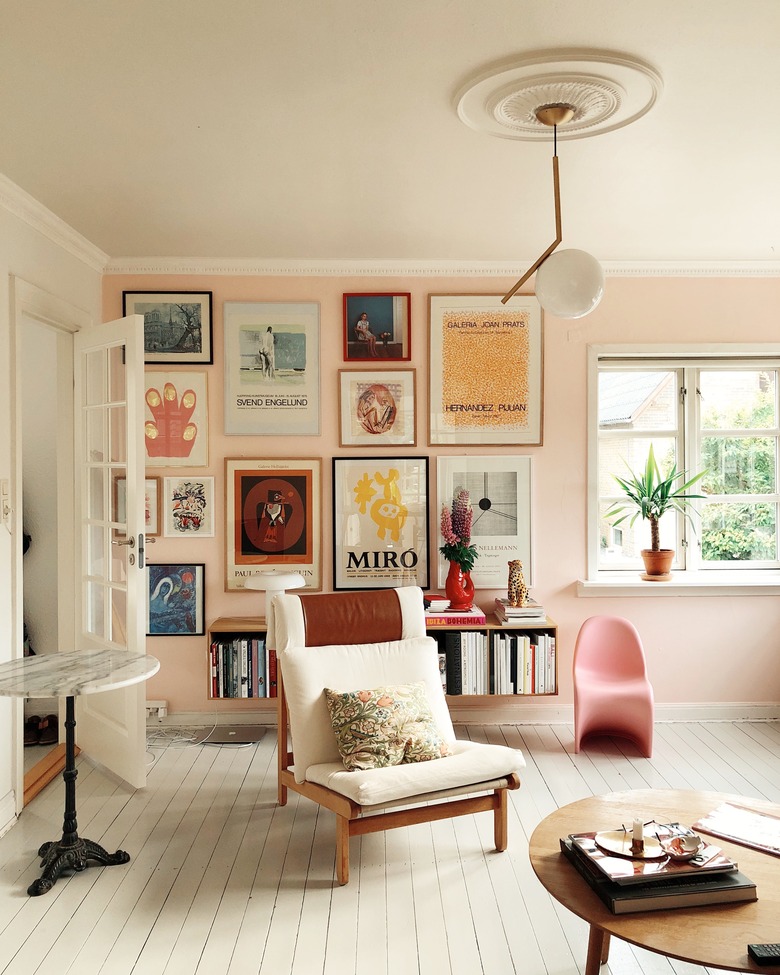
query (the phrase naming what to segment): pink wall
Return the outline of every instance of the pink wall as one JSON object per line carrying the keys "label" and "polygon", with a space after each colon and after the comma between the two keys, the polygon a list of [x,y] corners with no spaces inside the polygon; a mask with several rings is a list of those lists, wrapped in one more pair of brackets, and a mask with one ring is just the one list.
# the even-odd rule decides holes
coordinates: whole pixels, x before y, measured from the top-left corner
{"label": "pink wall", "polygon": [[[588,344],[716,342],[721,343],[775,342],[779,340],[780,281],[774,279],[608,278],[606,294],[598,309],[579,323],[547,318],[544,330],[544,446],[508,449],[533,456],[534,595],[559,624],[559,698],[542,698],[539,704],[571,705],[571,656],[579,624],[591,614],[610,613],[630,617],[643,636],[657,703],[780,703],[780,668],[778,660],[780,601],[770,596],[657,597],[651,598],[577,598],[576,581],[586,574],[586,352]],[[106,321],[122,315],[122,290],[212,290],[214,303],[214,365],[208,368],[210,445],[208,469],[197,472],[216,476],[217,538],[192,541],[158,538],[151,560],[206,562],[206,621],[222,616],[260,615],[262,594],[224,592],[224,457],[321,457],[323,461],[323,589],[330,590],[332,580],[330,458],[359,454],[360,450],[339,448],[337,370],[342,367],[342,296],[344,292],[411,292],[412,366],[417,369],[417,447],[402,450],[431,457],[431,552],[438,548],[435,458],[440,454],[501,455],[507,448],[466,447],[457,449],[427,446],[427,306],[429,293],[501,294],[512,281],[482,278],[418,278],[107,275],[104,280],[104,314]],[[321,437],[228,437],[223,434],[222,306],[224,301],[294,300],[320,302],[322,431]],[[216,705],[207,698],[206,637],[162,638],[147,638],[148,651],[162,660],[159,674],[148,683],[148,698],[168,700],[170,711],[212,711]],[[488,609],[498,592],[481,590],[477,602]],[[247,707],[243,702],[218,702],[219,711]],[[148,468],[161,476],[180,472]],[[537,704],[522,698],[524,710]]]}

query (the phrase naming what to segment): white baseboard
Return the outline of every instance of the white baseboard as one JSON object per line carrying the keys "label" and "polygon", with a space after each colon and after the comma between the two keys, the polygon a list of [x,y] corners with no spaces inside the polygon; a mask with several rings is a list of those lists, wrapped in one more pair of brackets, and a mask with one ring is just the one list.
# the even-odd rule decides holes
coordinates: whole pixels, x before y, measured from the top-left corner
{"label": "white baseboard", "polygon": [[[573,724],[573,705],[565,705],[511,702],[507,704],[485,703],[480,699],[470,698],[462,704],[449,702],[449,711],[455,724]],[[655,705],[655,720],[662,723],[685,722],[699,722],[780,721],[780,704],[725,703],[715,704],[697,704]],[[209,727],[215,725],[251,725],[276,726],[276,710],[265,709],[256,711],[224,712],[217,715],[212,712],[171,712],[162,720],[154,719],[147,722],[148,731],[160,727]]]}

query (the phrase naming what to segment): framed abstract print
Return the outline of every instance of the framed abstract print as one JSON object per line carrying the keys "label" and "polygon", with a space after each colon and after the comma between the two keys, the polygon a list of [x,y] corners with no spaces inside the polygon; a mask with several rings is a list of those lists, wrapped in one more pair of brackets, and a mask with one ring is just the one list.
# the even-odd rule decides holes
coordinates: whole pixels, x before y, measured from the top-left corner
{"label": "framed abstract print", "polygon": [[214,537],[215,531],[214,476],[200,477],[191,474],[164,478],[164,536],[169,537],[185,538],[202,537]]}
{"label": "framed abstract print", "polygon": [[428,457],[373,457],[349,458],[335,457],[333,461],[333,590],[366,589],[382,589],[411,585],[427,588],[429,576],[428,535]]}
{"label": "framed abstract print", "polygon": [[207,373],[203,371],[160,372],[147,370],[145,374],[145,425],[146,467],[208,467],[208,416]]}
{"label": "framed abstract print", "polygon": [[226,590],[244,590],[246,578],[263,570],[282,569],[300,573],[306,580],[306,590],[321,589],[321,460],[313,458],[279,459],[260,459],[230,458],[225,460],[226,509],[225,543],[226,547]]}
{"label": "framed abstract print", "polygon": [[340,446],[379,446],[416,445],[415,402],[415,383],[416,371],[412,369],[377,369],[360,370],[339,370]]}
{"label": "framed abstract print", "polygon": [[205,631],[205,605],[204,563],[155,564],[147,562],[148,576],[148,601],[147,636],[180,636],[203,635]]}
{"label": "framed abstract print", "polygon": [[143,292],[123,291],[123,315],[140,314],[144,316],[144,346],[146,363],[187,364],[211,364],[213,360],[212,331],[212,292]]}
{"label": "framed abstract print", "polygon": [[429,443],[445,445],[541,445],[543,404],[542,335],[541,307],[533,295],[516,295],[504,306],[499,296],[433,295],[429,295]]}
{"label": "framed abstract print", "polygon": [[224,302],[225,383],[225,433],[229,435],[277,435],[283,431],[285,436],[320,435],[319,303],[313,302],[260,302],[252,303]]}
{"label": "framed abstract print", "polygon": [[[473,513],[471,541],[479,553],[471,577],[475,587],[506,590],[508,575],[508,561],[516,559],[522,560],[525,580],[529,585],[533,582],[532,560],[531,457],[502,455],[498,456],[473,456],[441,457],[437,458],[438,508],[450,506],[455,495],[463,489],[468,490]],[[449,564],[439,555],[438,570],[438,585],[443,588]]]}

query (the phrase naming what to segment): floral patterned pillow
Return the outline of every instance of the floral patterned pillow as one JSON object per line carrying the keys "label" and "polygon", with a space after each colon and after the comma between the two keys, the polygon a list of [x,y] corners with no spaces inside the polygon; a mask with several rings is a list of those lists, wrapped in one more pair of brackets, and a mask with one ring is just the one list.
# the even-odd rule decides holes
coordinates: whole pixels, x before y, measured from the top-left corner
{"label": "floral patterned pillow", "polygon": [[449,755],[450,748],[439,733],[427,700],[424,682],[348,692],[341,692],[326,688],[324,692],[343,762],[348,770],[362,770],[436,759]]}

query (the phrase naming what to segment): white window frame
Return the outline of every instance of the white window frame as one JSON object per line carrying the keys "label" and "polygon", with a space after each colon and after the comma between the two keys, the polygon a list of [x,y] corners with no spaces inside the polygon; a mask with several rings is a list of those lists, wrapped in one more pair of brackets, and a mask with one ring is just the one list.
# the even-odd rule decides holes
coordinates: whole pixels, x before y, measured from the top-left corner
{"label": "white window frame", "polygon": [[[598,596],[608,592],[613,595],[658,596],[673,594],[712,595],[739,590],[741,594],[780,594],[780,569],[774,567],[760,568],[702,568],[698,553],[689,552],[687,565],[673,572],[673,581],[661,583],[642,583],[639,572],[628,569],[598,570],[600,536],[599,527],[598,456],[599,439],[598,418],[598,389],[599,365],[606,361],[626,360],[636,364],[643,359],[650,363],[668,365],[669,369],[679,368],[684,360],[700,362],[703,369],[717,360],[730,360],[738,368],[774,360],[773,367],[780,368],[780,343],[738,344],[690,344],[589,345],[587,349],[587,431],[587,576],[578,582],[578,594]],[[683,447],[687,454],[680,459],[685,470],[692,451],[698,451],[697,435],[699,402],[694,390],[689,392],[685,405],[685,428],[693,435]]]}

